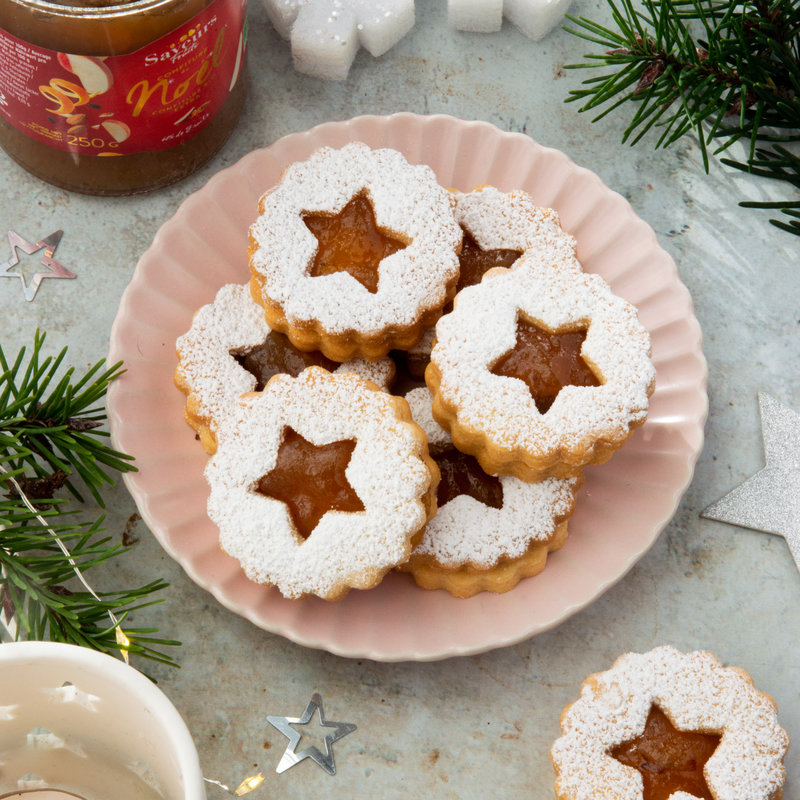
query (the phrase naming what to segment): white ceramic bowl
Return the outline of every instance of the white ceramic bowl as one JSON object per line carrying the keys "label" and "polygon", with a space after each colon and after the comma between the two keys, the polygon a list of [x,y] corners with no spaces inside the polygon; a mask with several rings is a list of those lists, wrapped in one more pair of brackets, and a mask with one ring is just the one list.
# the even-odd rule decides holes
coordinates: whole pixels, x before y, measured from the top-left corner
{"label": "white ceramic bowl", "polygon": [[[188,729],[172,703],[149,679],[123,662],[105,654],[72,645],[44,642],[0,644],[0,797],[30,791],[30,797],[65,797],[64,791],[91,800],[205,800],[206,796],[197,752]],[[58,793],[44,792],[56,788]]]}

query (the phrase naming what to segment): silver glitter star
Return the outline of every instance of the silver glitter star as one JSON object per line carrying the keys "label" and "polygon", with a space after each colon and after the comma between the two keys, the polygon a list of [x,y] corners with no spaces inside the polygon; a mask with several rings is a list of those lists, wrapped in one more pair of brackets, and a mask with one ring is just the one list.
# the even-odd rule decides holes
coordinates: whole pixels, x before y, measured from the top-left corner
{"label": "silver glitter star", "polygon": [[[15,277],[20,279],[22,283],[25,299],[29,302],[33,300],[43,279],[52,278],[72,279],[77,276],[61,264],[53,259],[54,253],[63,235],[63,231],[59,230],[53,233],[33,245],[14,231],[8,231],[8,238],[12,253],[12,257],[0,265],[0,277]],[[26,283],[25,276],[20,272],[10,271],[20,263],[18,249],[30,255],[44,249],[40,263],[47,268],[48,272],[36,272],[30,285]]]}
{"label": "silver glitter star", "polygon": [[764,468],[701,513],[703,517],[779,535],[785,538],[795,562],[800,570],[800,415],[767,394],[759,393],[759,400],[766,464]]}
{"label": "silver glitter star", "polygon": [[[276,773],[281,773],[308,757],[312,759],[331,775],[335,774],[335,768],[332,747],[333,743],[356,730],[356,724],[328,721],[325,717],[320,693],[314,693],[302,717],[298,718],[293,718],[278,716],[268,716],[267,720],[274,727],[289,738],[289,743],[276,769]],[[334,728],[332,732],[326,735],[324,740],[326,751],[325,755],[315,746],[309,746],[296,753],[296,748],[302,737],[292,726],[292,724],[307,724],[312,718],[316,710],[319,710],[320,724],[325,727]]]}

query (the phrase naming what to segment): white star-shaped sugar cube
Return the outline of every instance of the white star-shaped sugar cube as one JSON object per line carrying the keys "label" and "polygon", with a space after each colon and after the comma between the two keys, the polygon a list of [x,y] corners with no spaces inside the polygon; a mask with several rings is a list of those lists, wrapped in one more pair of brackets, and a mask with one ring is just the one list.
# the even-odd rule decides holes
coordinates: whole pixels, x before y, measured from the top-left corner
{"label": "white star-shaped sugar cube", "polygon": [[264,0],[268,15],[279,34],[291,42],[294,65],[298,71],[320,78],[339,80],[346,78],[353,60],[361,46],[377,57],[385,53],[413,27],[415,16],[413,0]]}
{"label": "white star-shaped sugar cube", "polygon": [[448,17],[451,25],[460,30],[485,33],[501,30],[503,15],[516,26],[523,34],[536,41],[547,35],[561,20],[571,4],[572,0],[448,0]]}

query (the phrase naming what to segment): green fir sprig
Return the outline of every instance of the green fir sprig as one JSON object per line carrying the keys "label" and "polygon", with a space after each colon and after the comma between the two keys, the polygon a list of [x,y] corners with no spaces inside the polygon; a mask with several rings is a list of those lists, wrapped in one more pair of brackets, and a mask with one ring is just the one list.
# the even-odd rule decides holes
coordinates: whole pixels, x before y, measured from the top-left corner
{"label": "green fir sprig", "polygon": [[[108,433],[101,429],[106,417],[102,402],[110,382],[122,372],[121,363],[108,368],[102,360],[77,379],[73,368],[63,368],[67,347],[54,357],[41,356],[45,335],[37,332],[29,358],[24,347],[9,361],[0,346],[0,612],[15,631],[15,638],[52,640],[81,645],[112,654],[122,651],[173,665],[175,661],[161,649],[180,643],[155,636],[157,629],[127,626],[128,616],[159,601],[152,596],[168,585],[159,579],[137,588],[96,593],[86,581],[85,573],[129,549],[102,534],[102,517],[87,523],[80,514],[86,490],[100,507],[104,504],[99,490],[114,483],[108,470],[125,471],[135,469],[130,456],[112,449],[107,442]],[[57,495],[63,486],[72,496]]]}
{"label": "green fir sprig", "polygon": [[76,473],[98,504],[103,505],[100,489],[114,483],[105,468],[123,471],[132,469],[132,457],[112,450],[105,442],[109,432],[100,429],[106,419],[102,401],[110,383],[121,371],[120,363],[106,370],[104,361],[98,362],[73,384],[74,368],[69,368],[57,379],[67,352],[66,347],[55,357],[40,357],[45,336],[37,332],[30,358],[26,360],[26,348],[22,347],[13,362],[9,362],[0,346],[0,454],[8,456],[16,469],[24,467],[36,477],[23,476],[24,481],[34,494],[47,488],[38,485],[62,481],[77,500],[84,500],[74,480]]}
{"label": "green fir sprig", "polygon": [[800,157],[791,146],[800,141],[800,0],[775,0],[771,2],[703,0],[608,0],[615,30],[582,17],[567,17],[575,26],[566,30],[601,47],[603,52],[585,55],[585,63],[566,65],[572,69],[609,69],[584,81],[580,88],[570,92],[566,102],[581,102],[581,111],[603,109],[593,118],[595,122],[623,105],[630,106],[632,114],[621,138],[633,146],[652,130],[656,148],[667,147],[692,130],[697,134],[706,171],[709,167],[709,150],[716,156],[740,139],[747,142],[747,156],[744,162],[724,157],[721,162],[756,176],[781,181],[789,190],[786,200],[775,202],[742,202],[743,207],[779,209],[785,219],[772,219],[773,225],[800,236]]}

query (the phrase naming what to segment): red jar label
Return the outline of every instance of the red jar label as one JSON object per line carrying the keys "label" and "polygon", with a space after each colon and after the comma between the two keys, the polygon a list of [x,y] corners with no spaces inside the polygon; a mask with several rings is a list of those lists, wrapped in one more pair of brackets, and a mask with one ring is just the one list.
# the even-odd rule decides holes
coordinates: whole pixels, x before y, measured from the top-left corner
{"label": "red jar label", "polygon": [[129,54],[104,57],[71,54],[44,49],[17,38],[0,29],[0,115],[13,126],[38,141],[79,155],[113,156],[166,149],[189,140],[213,118],[237,82],[245,56],[246,26],[246,0],[216,0],[186,23],[147,46]]}

